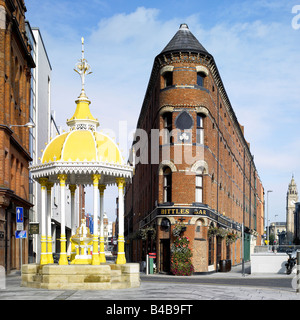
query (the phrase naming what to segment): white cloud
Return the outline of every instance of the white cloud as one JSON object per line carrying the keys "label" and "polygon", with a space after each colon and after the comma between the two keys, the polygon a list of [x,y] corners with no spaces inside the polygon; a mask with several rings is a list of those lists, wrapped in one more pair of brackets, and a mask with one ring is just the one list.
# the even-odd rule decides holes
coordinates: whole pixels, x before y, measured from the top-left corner
{"label": "white cloud", "polygon": [[[266,19],[246,20],[238,19],[239,14],[238,10],[232,15],[235,19],[211,22],[212,27],[207,28],[204,21],[200,20],[199,15],[196,11],[183,18],[174,17],[166,20],[159,9],[140,7],[130,13],[118,13],[106,18],[99,18],[91,30],[81,29],[74,29],[74,22],[79,14],[73,12],[67,20],[59,19],[69,3],[56,8],[57,18],[51,16],[47,26],[53,21],[58,24],[52,29],[41,30],[53,69],[52,86],[52,104],[57,113],[57,121],[59,125],[72,116],[75,109],[75,100],[80,92],[80,79],[72,70],[76,62],[81,56],[81,36],[85,37],[86,58],[92,67],[93,74],[88,77],[86,83],[86,93],[92,101],[91,108],[92,114],[99,119],[102,128],[111,128],[118,134],[118,121],[128,120],[128,131],[135,127],[147,86],[154,59],[171,39],[182,22],[188,23],[191,31],[214,57],[230,100],[240,123],[245,126],[245,137],[250,143],[263,184],[278,184],[276,172],[289,170],[297,172],[299,155],[297,149],[299,138],[297,126],[299,122],[299,103],[300,99],[299,80],[300,67],[299,60],[299,34],[291,28],[290,21]],[[270,7],[270,2],[255,1],[251,7],[248,17],[256,10],[284,10],[278,1]],[[238,7],[246,18],[249,6],[244,3]],[[283,212],[285,204],[282,200],[278,205]],[[279,191],[274,198],[281,199]],[[286,176],[279,181],[288,180]]]}

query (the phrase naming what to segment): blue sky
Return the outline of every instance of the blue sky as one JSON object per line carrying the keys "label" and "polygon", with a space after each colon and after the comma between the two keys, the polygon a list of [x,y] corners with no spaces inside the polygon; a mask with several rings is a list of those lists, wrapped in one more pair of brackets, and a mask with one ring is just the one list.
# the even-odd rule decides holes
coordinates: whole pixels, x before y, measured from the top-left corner
{"label": "blue sky", "polygon": [[[108,1],[94,0],[85,1],[69,0],[26,0],[27,11],[26,16],[32,27],[39,27],[45,44],[52,67],[52,109],[56,111],[56,122],[67,130],[66,119],[71,117],[75,109],[75,100],[80,92],[80,79],[73,69],[76,62],[81,56],[81,36],[85,38],[85,56],[92,68],[93,73],[86,79],[86,92],[92,102],[91,109],[92,114],[97,117],[104,132],[114,132],[118,142],[119,121],[127,121],[128,132],[132,131],[135,127],[146,90],[155,56],[163,49],[177,31],[181,23],[187,23],[191,31],[203,45],[214,57],[231,103],[240,123],[245,126],[245,136],[250,145],[257,169],[266,191],[273,190],[269,197],[269,216],[271,221],[285,221],[286,192],[293,173],[300,187],[300,134],[299,130],[300,118],[300,40],[300,29],[292,28],[292,19],[296,16],[292,12],[293,7],[300,4],[300,0],[248,1],[201,0],[161,1],[135,1],[112,0]],[[105,208],[110,218],[114,219],[115,211],[114,207],[116,191],[111,187],[106,194]]]}

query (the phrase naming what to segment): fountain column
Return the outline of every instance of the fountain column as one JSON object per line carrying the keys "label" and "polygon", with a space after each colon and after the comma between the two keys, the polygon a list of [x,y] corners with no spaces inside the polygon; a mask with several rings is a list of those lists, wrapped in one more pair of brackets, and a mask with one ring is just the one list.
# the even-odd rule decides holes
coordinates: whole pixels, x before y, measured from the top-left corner
{"label": "fountain column", "polygon": [[43,265],[48,264],[47,245],[46,221],[46,197],[47,195],[46,188],[48,180],[47,178],[41,178],[40,177],[39,182],[41,186],[41,250],[40,265]]}
{"label": "fountain column", "polygon": [[[73,185],[69,185],[69,189],[71,194],[71,234],[72,236],[75,235],[76,231],[75,220],[76,222],[75,215],[75,193],[77,186],[72,184]],[[72,241],[71,244],[71,250],[70,259],[71,261],[75,258],[76,254],[76,250],[75,245]]]}
{"label": "fountain column", "polygon": [[100,201],[100,261],[101,263],[105,263],[106,261],[105,255],[104,236],[104,224],[103,220],[104,210],[104,191],[106,188],[106,186],[104,185],[99,185]]}
{"label": "fountain column", "polygon": [[49,182],[47,184],[47,242],[48,248],[47,246],[48,258],[48,262],[49,264],[53,264],[54,263],[53,259],[52,248],[52,239],[51,220],[51,190],[54,184],[55,183]]}
{"label": "fountain column", "polygon": [[99,265],[100,263],[100,257],[98,251],[98,203],[98,186],[101,175],[99,174],[94,174],[92,175],[93,183],[93,188],[94,214],[94,226],[93,245],[92,264],[93,265]]}
{"label": "fountain column", "polygon": [[66,241],[65,220],[65,188],[66,184],[67,176],[66,174],[60,174],[59,173],[58,178],[60,182],[60,192],[61,196],[60,200],[61,204],[61,233],[60,244],[61,248],[60,253],[59,265],[68,265],[67,254],[66,249],[66,245],[67,239]]}
{"label": "fountain column", "polygon": [[126,262],[125,254],[124,227],[124,195],[125,179],[123,178],[116,178],[117,183],[118,187],[118,201],[119,205],[118,212],[118,250],[116,264],[125,264]]}

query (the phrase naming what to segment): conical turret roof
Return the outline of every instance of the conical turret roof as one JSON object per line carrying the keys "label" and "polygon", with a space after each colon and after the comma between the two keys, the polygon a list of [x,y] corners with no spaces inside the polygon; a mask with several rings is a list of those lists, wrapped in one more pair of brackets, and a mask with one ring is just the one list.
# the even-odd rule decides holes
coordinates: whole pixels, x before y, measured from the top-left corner
{"label": "conical turret roof", "polygon": [[160,54],[164,53],[178,51],[183,51],[202,52],[208,54],[209,54],[207,51],[197,39],[191,32],[189,29],[187,24],[183,23],[184,24],[181,24],[179,29],[177,32]]}

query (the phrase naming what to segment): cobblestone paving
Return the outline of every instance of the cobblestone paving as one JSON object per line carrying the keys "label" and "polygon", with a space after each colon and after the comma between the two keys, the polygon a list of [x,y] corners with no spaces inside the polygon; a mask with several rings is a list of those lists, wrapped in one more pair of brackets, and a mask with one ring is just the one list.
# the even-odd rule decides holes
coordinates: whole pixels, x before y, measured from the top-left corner
{"label": "cobblestone paving", "polygon": [[300,294],[298,294],[291,288],[279,289],[275,288],[258,288],[247,286],[213,285],[174,283],[164,281],[160,283],[155,282],[142,282],[140,288],[136,288],[120,290],[78,291],[64,290],[54,290],[56,291],[20,287],[20,276],[9,276],[6,280],[6,288],[0,291],[0,300],[149,300],[157,301],[168,300],[300,300]]}

